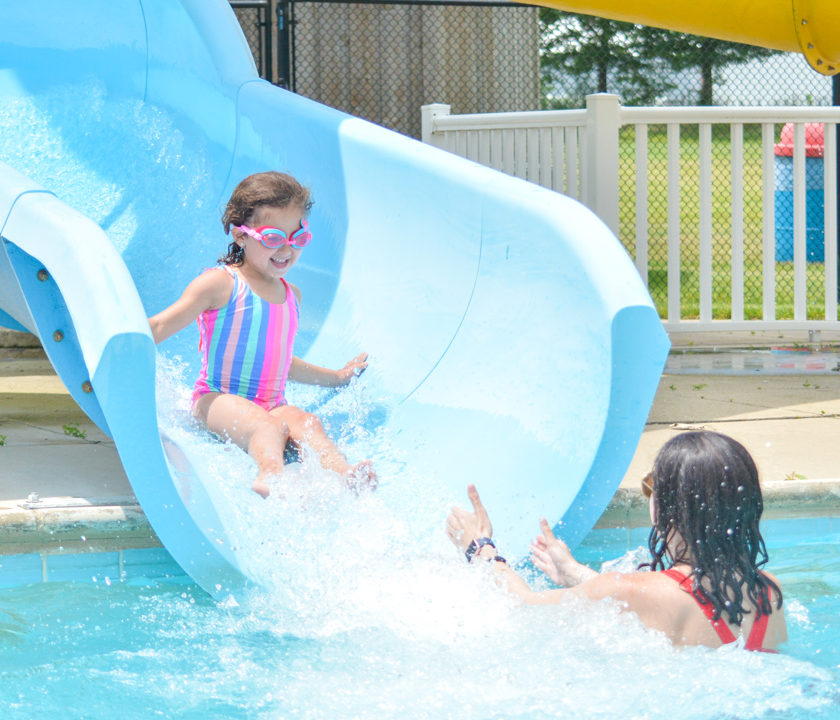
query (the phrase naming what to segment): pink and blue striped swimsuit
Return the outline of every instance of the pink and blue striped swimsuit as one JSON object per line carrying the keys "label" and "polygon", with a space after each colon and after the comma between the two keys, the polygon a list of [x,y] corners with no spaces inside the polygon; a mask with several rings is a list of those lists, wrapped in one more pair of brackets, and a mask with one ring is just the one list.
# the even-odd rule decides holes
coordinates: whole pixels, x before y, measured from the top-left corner
{"label": "pink and blue striped swimsuit", "polygon": [[293,356],[293,344],[298,325],[299,311],[295,295],[290,285],[282,278],[287,298],[283,304],[273,304],[256,295],[244,281],[228,266],[223,267],[234,277],[234,288],[228,303],[222,308],[204,311],[197,318],[200,335],[199,349],[202,355],[202,367],[192,395],[192,405],[204,394],[216,392],[238,395],[251,400],[267,410],[286,404],[284,393],[286,381]]}

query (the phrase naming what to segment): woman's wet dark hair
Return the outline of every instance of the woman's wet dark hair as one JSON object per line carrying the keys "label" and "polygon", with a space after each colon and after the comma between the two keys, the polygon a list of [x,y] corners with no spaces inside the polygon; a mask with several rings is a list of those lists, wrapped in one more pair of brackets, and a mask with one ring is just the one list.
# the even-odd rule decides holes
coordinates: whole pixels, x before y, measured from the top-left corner
{"label": "woman's wet dark hair", "polygon": [[[781,589],[759,570],[769,559],[759,526],[763,503],[756,466],[748,452],[740,443],[722,434],[711,432],[686,432],[671,439],[660,450],[653,467],[653,490],[655,521],[648,542],[652,558],[645,566],[653,570],[665,569],[665,559],[671,564],[686,563],[692,567],[693,593],[700,602],[712,602],[715,621],[724,613],[730,622],[739,625],[750,610],[744,607],[744,584],[749,599],[761,615],[772,613],[772,606],[766,588],[772,588],[777,608],[782,606]],[[684,542],[676,547],[667,541],[676,533]]]}
{"label": "woman's wet dark hair", "polygon": [[[222,220],[225,234],[229,234],[232,227],[247,224],[257,208],[266,206],[283,208],[292,205],[299,207],[306,214],[312,207],[309,190],[290,175],[273,171],[251,174],[240,182],[234,190],[227,204]],[[226,253],[217,261],[221,264],[238,265],[242,263],[245,251],[234,240],[228,246]]]}

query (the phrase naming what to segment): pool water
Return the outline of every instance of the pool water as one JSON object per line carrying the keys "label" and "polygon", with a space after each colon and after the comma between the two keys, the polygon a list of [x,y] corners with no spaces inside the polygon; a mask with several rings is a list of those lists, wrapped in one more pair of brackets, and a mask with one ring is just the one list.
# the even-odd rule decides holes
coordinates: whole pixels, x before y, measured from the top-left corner
{"label": "pool water", "polygon": [[[738,648],[676,648],[609,604],[564,603],[556,607],[517,607],[482,568],[469,567],[441,538],[406,541],[399,553],[332,542],[299,559],[312,572],[285,576],[285,588],[256,592],[241,603],[217,603],[183,576],[151,582],[71,582],[36,584],[0,590],[1,702],[8,718],[84,717],[275,718],[674,718],[723,719],[770,718],[827,720],[837,718],[840,705],[840,561],[838,519],[772,520],[765,526],[773,568],[783,584],[790,639],[781,655],[749,653]],[[593,530],[579,555],[596,568],[644,536],[644,531]],[[618,560],[618,567],[631,567],[644,552],[636,547]],[[368,523],[377,516],[368,508],[360,511]]]}

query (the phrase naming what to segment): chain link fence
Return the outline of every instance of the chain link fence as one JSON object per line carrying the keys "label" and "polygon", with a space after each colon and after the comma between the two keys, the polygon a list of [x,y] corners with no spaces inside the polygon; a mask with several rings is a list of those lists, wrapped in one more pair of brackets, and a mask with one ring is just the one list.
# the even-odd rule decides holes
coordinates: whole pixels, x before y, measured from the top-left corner
{"label": "chain link fence", "polygon": [[[544,8],[540,10],[542,108],[549,109],[584,107],[586,94],[601,92],[616,93],[625,106],[708,105],[737,106],[804,105],[833,105],[833,80],[812,70],[801,54],[782,52]],[[743,127],[743,218],[732,218],[732,140],[728,126],[712,128],[712,218],[701,218],[711,226],[713,241],[713,318],[729,318],[733,262],[731,244],[733,221],[744,226],[743,272],[746,319],[762,319],[764,249],[763,245],[762,142],[759,125]],[[684,319],[699,316],[700,224],[698,193],[698,125],[682,126],[680,141],[681,306]],[[648,139],[648,225],[649,289],[661,315],[667,307],[667,182],[666,127],[651,127]],[[808,225],[807,312],[809,319],[823,317],[825,272],[822,251],[812,251],[812,244],[823,244],[821,160],[809,158],[809,163],[820,164],[808,176],[820,182],[808,185]],[[792,204],[784,202],[786,186],[776,193],[775,213],[776,315],[780,318],[793,318]],[[620,238],[631,255],[635,255],[635,129],[626,127],[621,133]],[[784,164],[789,158],[779,155],[783,125],[775,127],[776,154],[774,172],[777,192],[785,182]],[[834,229],[829,229],[829,241],[834,243]]]}
{"label": "chain link fence", "polygon": [[[832,105],[832,80],[813,71],[802,56],[581,15],[493,0],[455,0],[338,2],[302,0],[232,1],[263,77],[312,99],[416,138],[420,133],[420,106],[435,102],[449,103],[454,114],[584,107],[587,93],[614,92],[624,105]],[[744,273],[746,318],[762,317],[762,167],[760,127],[744,127]],[[681,280],[683,317],[696,317],[699,311],[699,205],[697,197],[698,127],[685,125],[681,132]],[[727,318],[731,283],[731,139],[727,127],[713,131],[713,216],[714,318]],[[664,314],[667,301],[667,193],[666,128],[651,128],[648,140],[649,289],[658,308]],[[635,256],[635,139],[632,127],[621,132],[621,241]],[[793,317],[793,258],[776,250],[777,317]],[[817,257],[808,257],[808,317],[818,317],[823,303],[824,265]],[[792,209],[776,207],[776,226],[792,227]],[[809,218],[815,215],[809,190]],[[809,236],[822,230],[809,227]],[[777,143],[783,127],[776,127]]]}
{"label": "chain link fence", "polygon": [[276,44],[277,34],[275,24],[272,20],[272,9],[276,5],[270,0],[230,0],[230,4],[234,11],[253,55],[260,76],[272,82],[277,82],[277,62]]}
{"label": "chain link fence", "polygon": [[449,102],[457,113],[539,110],[539,53],[537,9],[518,5],[451,5],[415,2],[399,4],[377,2],[357,3],[299,1],[290,3],[292,66],[291,87],[295,92],[413,137],[420,137],[420,106],[434,102]]}

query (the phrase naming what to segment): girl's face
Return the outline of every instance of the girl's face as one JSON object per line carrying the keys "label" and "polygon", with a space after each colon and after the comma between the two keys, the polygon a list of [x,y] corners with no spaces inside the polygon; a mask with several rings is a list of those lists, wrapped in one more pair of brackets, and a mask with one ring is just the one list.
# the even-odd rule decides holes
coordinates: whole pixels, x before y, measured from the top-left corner
{"label": "girl's face", "polygon": [[[235,228],[232,231],[236,242],[244,249],[244,259],[243,263],[266,278],[276,280],[282,278],[295,263],[303,250],[287,244],[276,248],[267,248],[258,240]],[[283,230],[289,238],[300,228],[304,215],[304,209],[293,205],[282,207],[272,207],[262,206],[257,208],[249,219],[247,225],[252,228],[271,227]]]}

